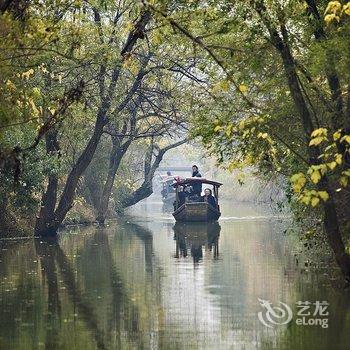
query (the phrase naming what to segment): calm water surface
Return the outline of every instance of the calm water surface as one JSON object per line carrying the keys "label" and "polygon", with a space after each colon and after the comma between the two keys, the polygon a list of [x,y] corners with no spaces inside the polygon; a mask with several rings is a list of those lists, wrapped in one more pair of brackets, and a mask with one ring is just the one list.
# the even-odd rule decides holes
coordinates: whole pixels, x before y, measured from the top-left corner
{"label": "calm water surface", "polygon": [[[325,276],[296,267],[292,243],[283,233],[286,226],[286,218],[275,217],[267,208],[227,204],[222,205],[223,217],[218,224],[204,225],[176,225],[161,203],[150,200],[134,209],[126,222],[111,223],[106,227],[73,228],[62,232],[57,243],[38,240],[24,240],[20,242],[1,242],[0,273],[0,349],[350,349],[350,305],[348,296],[332,287]],[[296,326],[297,301],[325,301],[329,302],[328,328],[312,325]],[[263,310],[258,299],[270,300],[277,307],[280,300],[291,308],[293,319],[287,324],[267,327],[259,321],[258,313]]]}

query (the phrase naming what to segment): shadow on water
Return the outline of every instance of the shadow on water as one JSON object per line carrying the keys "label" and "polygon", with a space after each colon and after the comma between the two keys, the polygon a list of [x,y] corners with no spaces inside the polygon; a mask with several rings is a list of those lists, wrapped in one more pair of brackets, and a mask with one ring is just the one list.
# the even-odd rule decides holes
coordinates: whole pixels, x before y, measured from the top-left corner
{"label": "shadow on water", "polygon": [[173,227],[174,233],[174,238],[176,241],[176,249],[175,256],[176,258],[187,257],[189,250],[190,252],[194,263],[198,263],[203,257],[203,248],[213,252],[214,259],[218,258],[219,254],[219,244],[218,244],[221,228],[218,222],[206,223],[181,223],[177,222]]}
{"label": "shadow on water", "polygon": [[55,320],[60,317],[60,306],[57,279],[57,268],[61,274],[68,292],[70,299],[77,311],[81,316],[86,324],[87,328],[91,331],[94,336],[98,349],[107,349],[103,339],[104,338],[102,330],[99,329],[97,317],[93,308],[84,298],[81,291],[77,285],[74,270],[70,262],[61,248],[57,240],[52,239],[50,240],[35,240],[36,251],[41,262],[42,266],[42,270],[46,278],[48,289],[48,308],[50,321],[54,320],[46,335],[46,348],[49,349],[59,348],[60,343],[57,328],[59,323]]}
{"label": "shadow on water", "polygon": [[[122,233],[124,228],[120,227],[120,237],[105,229],[94,229],[86,235],[66,235],[59,240],[55,239],[46,240],[36,239],[18,243],[12,242],[7,243],[1,242],[0,276],[1,280],[0,303],[2,310],[0,317],[0,349],[33,349],[40,348],[51,349],[74,348],[95,349],[124,349],[127,344],[140,349],[146,348],[140,320],[142,305],[133,296],[127,281],[128,276],[123,275],[123,263],[114,252],[121,243]],[[135,225],[125,227],[128,237],[135,237],[144,247],[147,275],[152,275],[152,236],[149,231]]]}
{"label": "shadow on water", "polygon": [[130,298],[124,284],[123,279],[119,272],[113,257],[112,251],[107,233],[103,230],[98,229],[77,251],[75,255],[80,257],[75,266],[66,255],[57,240],[43,241],[36,241],[35,245],[37,253],[42,265],[42,269],[48,284],[48,311],[50,327],[46,335],[46,349],[62,348],[57,329],[61,309],[57,284],[57,271],[59,272],[74,309],[74,315],[79,317],[83,322],[85,326],[92,336],[98,349],[108,349],[112,347],[118,349],[125,348],[121,342],[121,334],[130,343],[137,344],[139,348],[144,348],[143,339],[137,335],[140,328],[139,319],[139,307]]}

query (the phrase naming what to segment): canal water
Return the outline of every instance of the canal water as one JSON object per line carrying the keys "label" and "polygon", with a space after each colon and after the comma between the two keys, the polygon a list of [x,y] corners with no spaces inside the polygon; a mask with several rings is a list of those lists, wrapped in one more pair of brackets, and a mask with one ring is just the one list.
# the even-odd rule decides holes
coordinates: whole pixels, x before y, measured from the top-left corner
{"label": "canal water", "polygon": [[175,225],[168,209],[155,199],[150,199],[131,211],[125,220],[111,223],[105,227],[69,228],[62,232],[57,242],[39,240],[1,241],[0,274],[0,349],[263,349],[350,349],[350,304],[348,295],[331,285],[329,277],[298,265],[294,256],[295,242],[284,232],[291,220],[275,214],[265,207],[222,203],[223,216],[218,224]]}

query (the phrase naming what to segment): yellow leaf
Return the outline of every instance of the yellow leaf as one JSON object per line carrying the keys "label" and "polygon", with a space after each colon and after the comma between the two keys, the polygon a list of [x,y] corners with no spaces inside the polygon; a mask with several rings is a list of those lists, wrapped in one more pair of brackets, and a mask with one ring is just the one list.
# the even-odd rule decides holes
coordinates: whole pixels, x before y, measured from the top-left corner
{"label": "yellow leaf", "polygon": [[325,191],[319,191],[318,194],[320,198],[324,201],[327,201],[329,198],[329,194]]}
{"label": "yellow leaf", "polygon": [[32,68],[27,71],[22,73],[22,79],[29,79],[29,78],[33,73],[34,75],[34,71]]}
{"label": "yellow leaf", "polygon": [[6,85],[11,92],[15,91],[16,90],[16,86],[15,85],[11,80],[7,80],[6,83]]}
{"label": "yellow leaf", "polygon": [[227,137],[230,137],[232,133],[232,124],[229,124],[226,128],[226,129],[225,133]]}
{"label": "yellow leaf", "polygon": [[223,128],[219,125],[218,125],[214,128],[214,132],[218,132]]}
{"label": "yellow leaf", "polygon": [[338,153],[335,155],[335,159],[336,163],[340,165],[341,163],[342,165],[342,155]]}
{"label": "yellow leaf", "polygon": [[134,25],[132,21],[130,21],[126,24],[125,29],[126,31],[130,31],[134,29]]}
{"label": "yellow leaf", "polygon": [[40,113],[35,104],[33,100],[31,99],[29,99],[28,102],[32,109],[33,113],[34,116],[37,117],[38,117]]}
{"label": "yellow leaf", "polygon": [[236,170],[237,164],[236,166],[236,162],[232,162],[228,165],[228,169],[231,173],[235,168]]}
{"label": "yellow leaf", "polygon": [[342,140],[343,141],[347,141],[345,142],[350,143],[350,135],[347,135],[343,137]]}
{"label": "yellow leaf", "polygon": [[324,175],[327,171],[327,165],[325,164],[320,164],[319,169],[320,167],[321,174]]}
{"label": "yellow leaf", "polygon": [[311,175],[311,179],[313,183],[317,184],[321,178],[321,175],[319,171],[318,170],[314,170]]}
{"label": "yellow leaf", "polygon": [[343,187],[347,187],[348,183],[348,177],[346,176],[341,176],[339,180],[339,182]]}
{"label": "yellow leaf", "polygon": [[332,13],[334,14],[340,11],[342,7],[341,3],[338,1],[330,1],[327,6],[325,12],[326,13]]}
{"label": "yellow leaf", "polygon": [[314,197],[311,199],[311,203],[312,207],[313,207],[317,206],[320,201],[318,197]]}
{"label": "yellow leaf", "polygon": [[338,131],[334,133],[333,136],[333,140],[336,141],[341,137],[341,133]]}
{"label": "yellow leaf", "polygon": [[32,91],[33,91],[33,97],[38,98],[42,97],[41,96],[41,92],[40,88],[36,87],[34,87]]}
{"label": "yellow leaf", "polygon": [[350,15],[350,2],[349,2],[343,6],[343,12],[348,15]]}
{"label": "yellow leaf", "polygon": [[291,182],[293,183],[292,187],[293,187],[294,192],[298,193],[301,192],[301,191],[304,186],[306,182],[306,179],[304,174],[302,173],[296,173],[298,174],[294,174],[291,178]]}
{"label": "yellow leaf", "polygon": [[301,192],[302,186],[299,184],[295,184],[291,187],[293,187],[293,191],[297,193]]}
{"label": "yellow leaf", "polygon": [[292,175],[291,180],[293,182],[295,182],[299,180],[299,179],[304,177],[304,174],[302,173],[299,173]]}
{"label": "yellow leaf", "polygon": [[329,14],[325,16],[324,20],[328,26],[333,20],[336,20],[338,22],[340,21],[340,17],[334,14]]}
{"label": "yellow leaf", "polygon": [[230,86],[228,81],[227,80],[223,80],[213,85],[212,90],[213,93],[221,92],[222,91],[226,92],[228,91]]}
{"label": "yellow leaf", "polygon": [[245,126],[245,122],[243,120],[239,122],[238,127],[239,130],[243,130]]}
{"label": "yellow leaf", "polygon": [[247,92],[248,91],[248,87],[246,85],[242,84],[241,83],[238,87],[239,91],[243,93]]}
{"label": "yellow leaf", "polygon": [[300,201],[306,205],[309,205],[311,197],[310,199],[310,196],[301,196],[300,199]]}
{"label": "yellow leaf", "polygon": [[229,81],[225,80],[221,82],[220,85],[222,90],[226,92],[228,91],[230,86]]}
{"label": "yellow leaf", "polygon": [[337,165],[337,162],[333,161],[329,163],[327,163],[328,167],[332,170],[334,170]]}
{"label": "yellow leaf", "polygon": [[314,138],[309,142],[309,146],[315,146],[319,145],[322,141],[326,140],[326,138],[322,136],[319,136]]}
{"label": "yellow leaf", "polygon": [[264,139],[266,139],[268,135],[267,133],[264,133],[260,136]]}
{"label": "yellow leaf", "polygon": [[312,139],[313,137],[322,136],[327,136],[327,132],[328,132],[326,128],[318,128],[320,129],[315,129],[311,134]]}

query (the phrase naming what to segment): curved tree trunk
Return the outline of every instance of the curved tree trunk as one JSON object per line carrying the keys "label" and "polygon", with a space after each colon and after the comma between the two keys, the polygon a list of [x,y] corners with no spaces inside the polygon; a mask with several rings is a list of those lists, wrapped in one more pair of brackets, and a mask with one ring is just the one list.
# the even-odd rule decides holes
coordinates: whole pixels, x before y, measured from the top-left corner
{"label": "curved tree trunk", "polygon": [[152,157],[154,149],[154,144],[152,143],[147,152],[145,157],[144,166],[144,180],[138,189],[131,193],[130,195],[123,199],[123,208],[126,208],[130,206],[134,205],[140,201],[150,196],[153,192],[153,180],[155,172],[156,171],[166,152],[171,149],[175,148],[187,142],[189,139],[184,139],[159,150],[152,164]]}
{"label": "curved tree trunk", "polygon": [[57,208],[53,215],[52,208],[54,208],[55,202],[53,199],[53,194],[57,195],[57,185],[53,178],[48,188],[43,198],[43,204],[37,221],[35,234],[40,236],[55,235],[59,227],[62,223],[67,213],[72,206],[76,189],[79,179],[90,163],[94,154],[99,141],[103,132],[104,125],[106,124],[107,119],[100,115],[97,119],[95,126],[94,132],[89,141],[86,147],[78,159],[73,168],[68,176],[66,183]]}
{"label": "curved tree trunk", "polygon": [[59,226],[72,206],[74,198],[75,192],[79,179],[90,163],[92,159],[94,154],[103,132],[103,129],[107,121],[106,119],[101,116],[100,115],[96,122],[94,132],[89,141],[86,147],[81,155],[78,159],[76,163],[68,176],[65,187],[61,196],[60,201],[55,212],[55,218],[52,224],[53,229],[57,230]]}
{"label": "curved tree trunk", "polygon": [[[279,33],[266,15],[266,9],[263,0],[259,0],[256,4],[256,9],[258,13],[269,32],[271,41],[274,46],[279,53],[281,57],[290,92],[299,115],[303,126],[309,155],[309,163],[312,165],[318,165],[320,152],[318,147],[308,147],[313,127],[312,118],[303,94],[300,85],[296,69],[296,65],[289,46],[287,30],[282,22],[280,24],[281,37]],[[336,260],[346,280],[350,282],[350,256],[346,253],[339,226],[339,222],[336,207],[334,201],[334,194],[329,185],[327,176],[323,176],[317,187],[321,191],[326,191],[329,195],[329,199],[323,203],[324,215],[324,226],[329,245],[333,251]]]}
{"label": "curved tree trunk", "polygon": [[[48,229],[47,224],[53,220],[54,220],[54,212],[56,204],[57,198],[58,178],[56,174],[50,174],[48,180],[48,184],[42,198],[39,214],[36,221],[35,228],[35,234],[38,235],[45,233],[45,235],[49,235],[53,233],[46,230]],[[59,153],[59,146],[57,138],[58,131],[55,129],[51,129],[45,136],[46,146],[46,150],[47,154],[52,156]]]}
{"label": "curved tree trunk", "polygon": [[98,208],[98,212],[96,220],[101,224],[105,222],[109,201],[111,194],[116,174],[122,159],[131,142],[132,141],[128,142],[121,147],[118,141],[112,138],[112,149],[110,155],[109,167],[107,176],[100,199]]}

